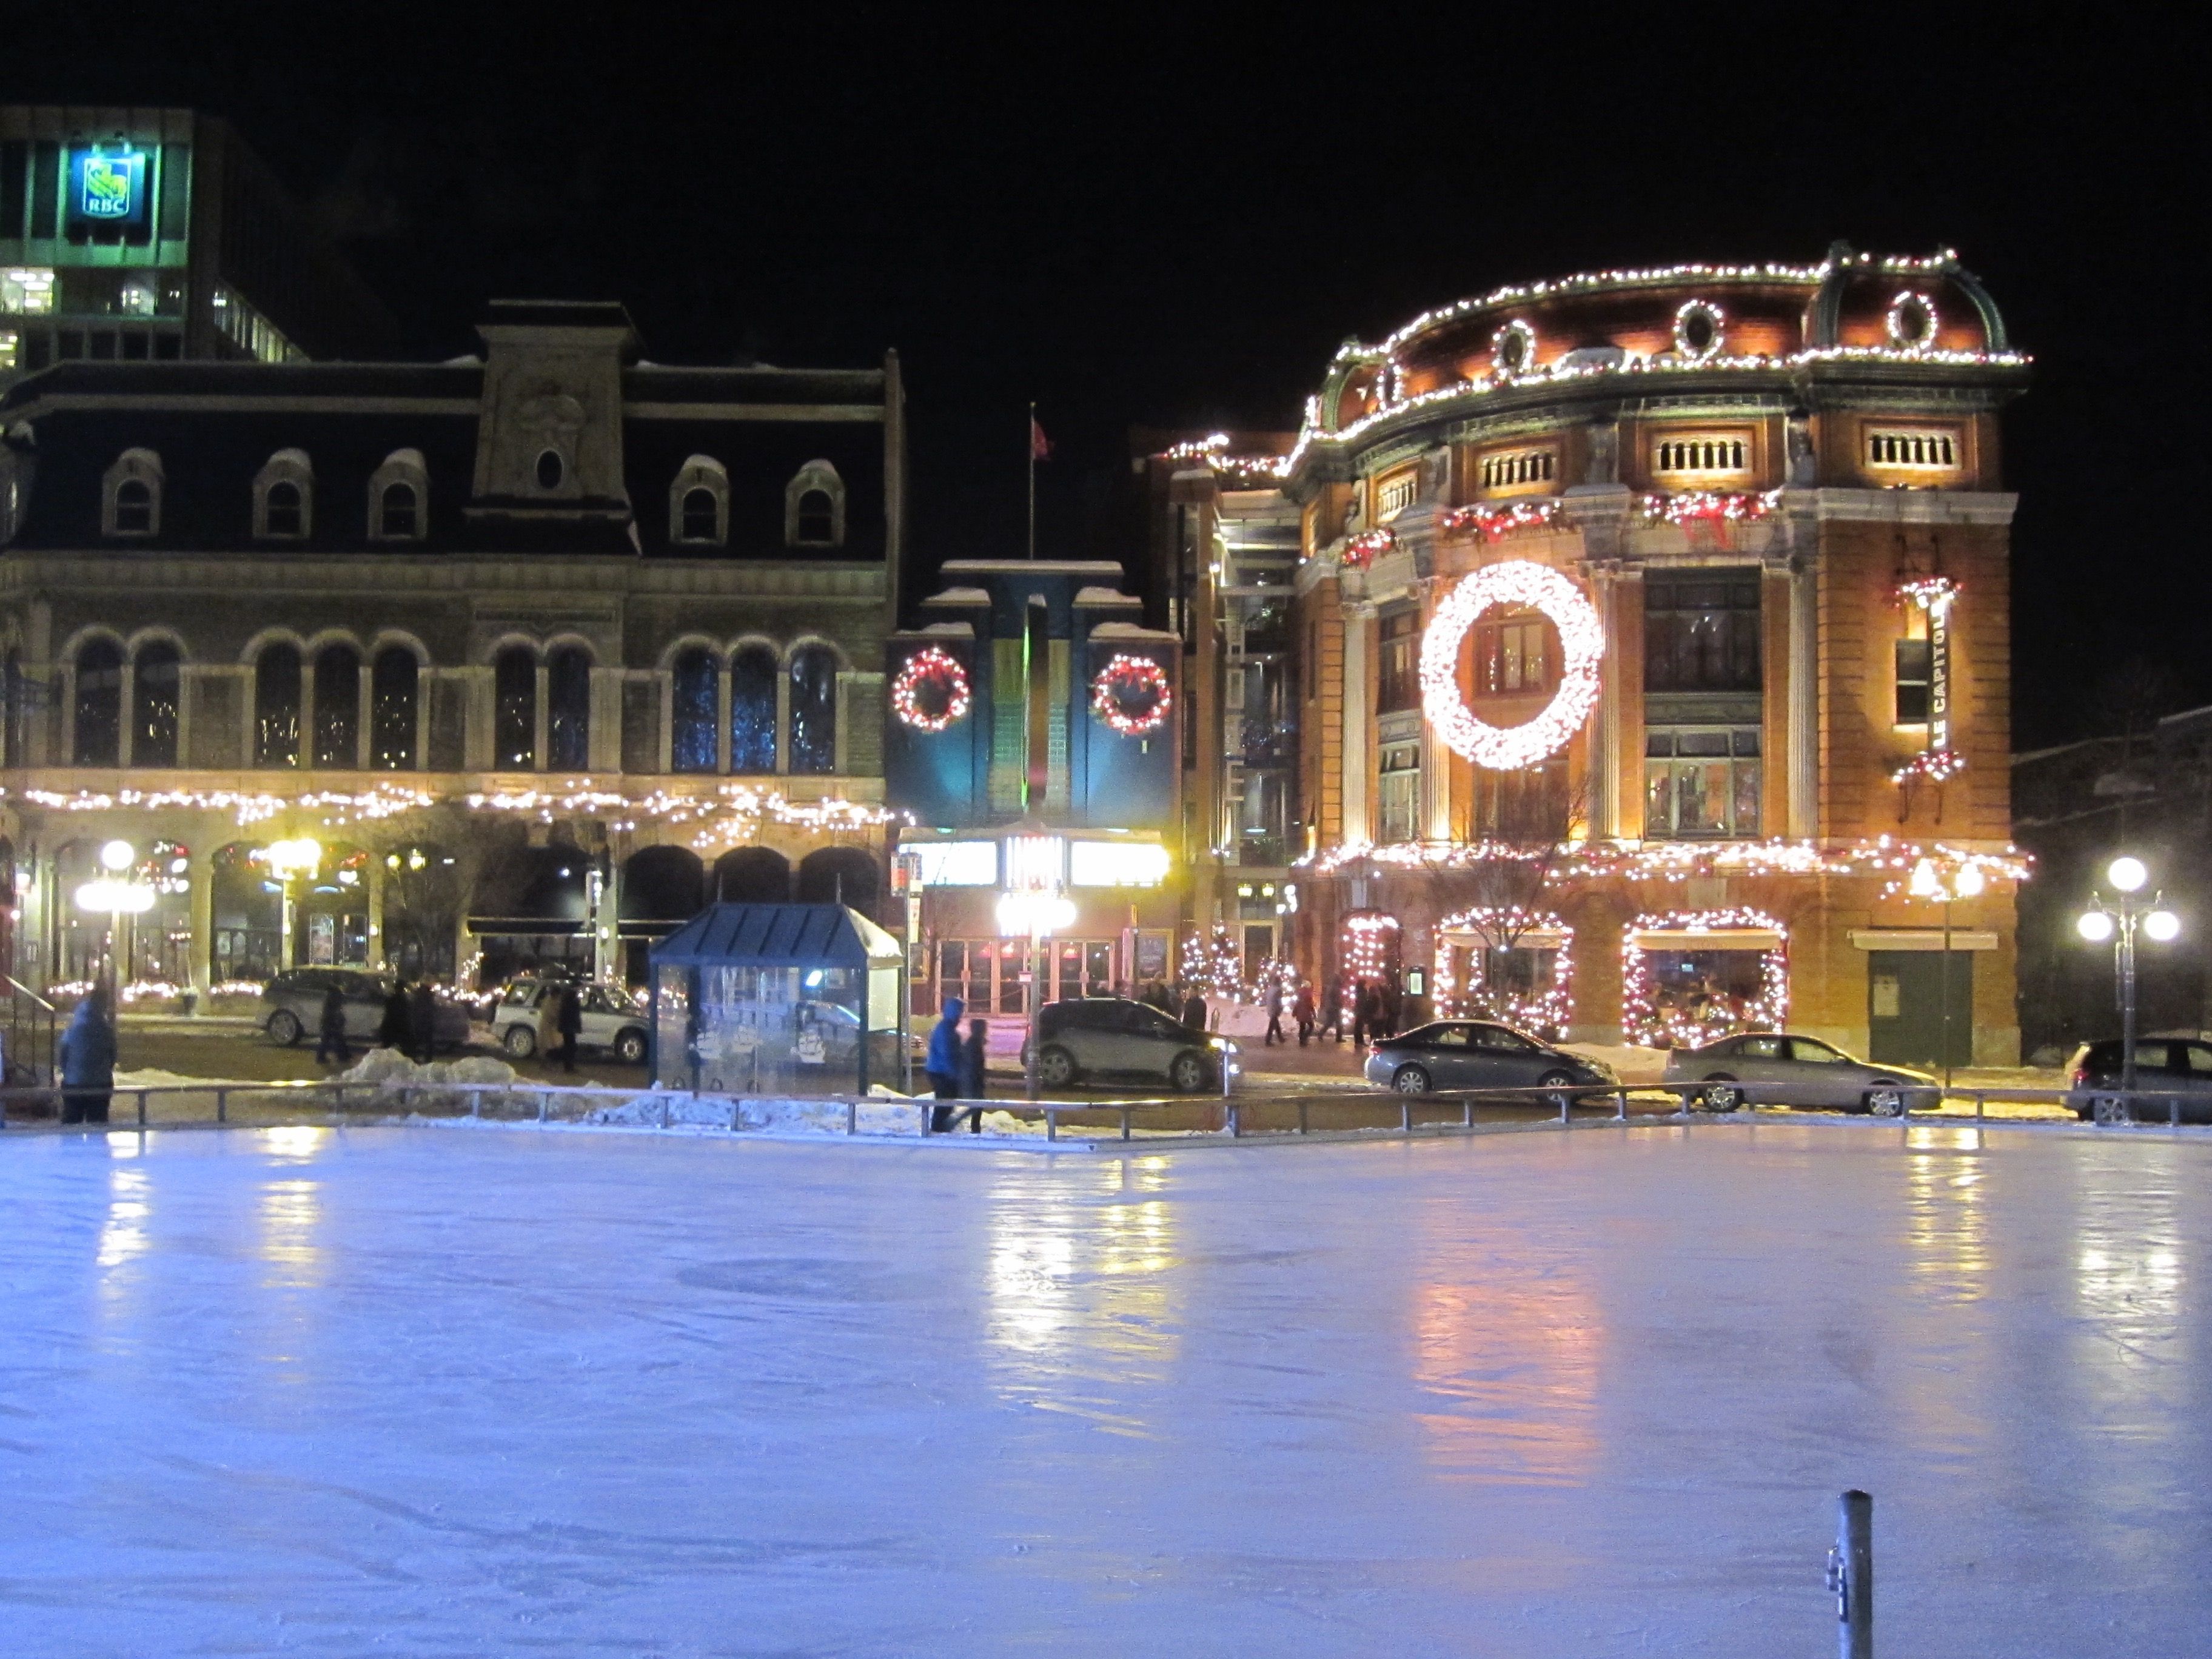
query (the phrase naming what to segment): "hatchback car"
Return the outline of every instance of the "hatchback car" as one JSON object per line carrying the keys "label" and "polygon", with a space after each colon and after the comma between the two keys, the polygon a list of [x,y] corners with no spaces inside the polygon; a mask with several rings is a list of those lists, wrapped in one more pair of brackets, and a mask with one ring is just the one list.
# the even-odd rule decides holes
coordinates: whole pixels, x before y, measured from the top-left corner
{"label": "hatchback car", "polygon": [[1609,1067],[1552,1046],[1506,1025],[1483,1021],[1444,1020],[1377,1041],[1364,1065],[1366,1080],[1409,1094],[1477,1089],[1603,1085],[1617,1081]]}
{"label": "hatchback car", "polygon": [[[578,1048],[609,1052],[626,1063],[641,1063],[647,1054],[647,1039],[646,1015],[628,1000],[595,984],[566,987],[581,998]],[[511,1059],[530,1058],[540,1047],[538,1025],[546,996],[555,987],[551,981],[525,978],[508,984],[491,1017],[495,1039]]]}
{"label": "hatchback car", "polygon": [[[381,1028],[386,1005],[393,986],[392,978],[359,969],[319,967],[289,969],[275,976],[263,988],[264,1030],[271,1040],[284,1046],[295,1044],[309,1033],[319,1033],[323,1004],[330,985],[337,984],[343,996],[349,1042],[374,1043]],[[457,1049],[467,1044],[471,1021],[466,1009],[441,998],[436,1004],[435,1047]]]}
{"label": "hatchback car", "polygon": [[[2178,1103],[2179,1121],[2188,1123],[2212,1123],[2212,1043],[2191,1038],[2138,1038],[2135,1045],[2136,1091],[2154,1097],[2134,1102],[2132,1115],[2153,1121],[2171,1121]],[[2080,1045],[2067,1066],[2068,1089],[2063,1103],[2081,1118],[2107,1121],[2124,1115],[2127,1103],[2120,1092],[2123,1080],[2123,1044],[2118,1038]]]}
{"label": "hatchback car", "polygon": [[1220,1087],[1224,1074],[1235,1076],[1237,1046],[1174,1019],[1152,1006],[1127,999],[1105,997],[1072,1000],[1047,1005],[1037,1013],[1037,1073],[1044,1085],[1059,1089],[1087,1079],[1113,1076],[1163,1081],[1178,1092],[1194,1093]]}
{"label": "hatchback car", "polygon": [[1662,1077],[1668,1085],[1705,1083],[1715,1085],[1687,1097],[1712,1109],[1731,1110],[1747,1103],[1836,1109],[1896,1117],[1908,1109],[1930,1110],[1940,1103],[1941,1090],[1932,1077],[1917,1070],[1860,1060],[1822,1040],[1784,1033],[1751,1032],[1729,1036],[1699,1047],[1671,1051]]}

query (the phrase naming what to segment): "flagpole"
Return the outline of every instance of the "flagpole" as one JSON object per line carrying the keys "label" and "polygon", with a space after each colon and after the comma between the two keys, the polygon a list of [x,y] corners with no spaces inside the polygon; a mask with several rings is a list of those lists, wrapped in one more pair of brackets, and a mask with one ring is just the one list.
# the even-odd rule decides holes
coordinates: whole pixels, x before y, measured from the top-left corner
{"label": "flagpole", "polygon": [[1025,446],[1028,457],[1027,556],[1032,562],[1035,556],[1036,538],[1036,493],[1035,489],[1036,451],[1036,404],[1033,400],[1029,405],[1029,428],[1025,435]]}

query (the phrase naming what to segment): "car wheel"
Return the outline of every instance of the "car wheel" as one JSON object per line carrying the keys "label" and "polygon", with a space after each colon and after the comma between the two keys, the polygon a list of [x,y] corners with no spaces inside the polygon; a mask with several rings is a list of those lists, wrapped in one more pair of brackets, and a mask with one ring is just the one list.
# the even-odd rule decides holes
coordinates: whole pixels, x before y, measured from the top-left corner
{"label": "car wheel", "polygon": [[1037,1056],[1037,1072],[1040,1082],[1046,1086],[1055,1088],[1066,1087],[1073,1083],[1079,1073],[1072,1054],[1064,1048],[1054,1045],[1043,1048]]}
{"label": "car wheel", "polygon": [[[1538,1080],[1538,1087],[1545,1089],[1563,1089],[1572,1085],[1576,1080],[1568,1072],[1555,1070],[1543,1074]],[[1553,1109],[1565,1110],[1570,1108],[1572,1097],[1565,1094],[1554,1094],[1547,1103]]]}
{"label": "car wheel", "polygon": [[536,1033],[527,1025],[518,1024],[509,1027],[501,1042],[501,1046],[510,1057],[518,1060],[528,1060],[537,1050]]}
{"label": "car wheel", "polygon": [[1169,1082],[1176,1091],[1188,1094],[1204,1091],[1207,1083],[1207,1067],[1202,1056],[1192,1050],[1177,1054],[1170,1065],[1168,1073]]}
{"label": "car wheel", "polygon": [[1877,1117],[1903,1117],[1906,1112],[1906,1097],[1904,1090],[1894,1083],[1879,1082],[1864,1096],[1863,1109]]}
{"label": "car wheel", "polygon": [[267,1036],[277,1045],[288,1047],[295,1045],[303,1035],[304,1028],[299,1018],[289,1010],[280,1009],[270,1014],[266,1024]]}
{"label": "car wheel", "polygon": [[619,1034],[614,1045],[615,1052],[619,1060],[626,1063],[635,1064],[643,1062],[647,1047],[646,1034],[641,1030],[627,1030]]}
{"label": "car wheel", "polygon": [[1707,1086],[1696,1099],[1705,1109],[1717,1112],[1731,1112],[1738,1109],[1745,1103],[1743,1091],[1735,1079],[1726,1074],[1714,1074],[1706,1079],[1707,1084],[1724,1086]]}
{"label": "car wheel", "polygon": [[1391,1085],[1395,1091],[1402,1094],[1425,1095],[1431,1092],[1431,1080],[1428,1073],[1420,1065],[1408,1065],[1400,1067],[1393,1076]]}
{"label": "car wheel", "polygon": [[2125,1099],[2120,1097],[2100,1097],[2094,1103],[2094,1121],[2100,1125],[2118,1125],[2132,1123],[2132,1118]]}

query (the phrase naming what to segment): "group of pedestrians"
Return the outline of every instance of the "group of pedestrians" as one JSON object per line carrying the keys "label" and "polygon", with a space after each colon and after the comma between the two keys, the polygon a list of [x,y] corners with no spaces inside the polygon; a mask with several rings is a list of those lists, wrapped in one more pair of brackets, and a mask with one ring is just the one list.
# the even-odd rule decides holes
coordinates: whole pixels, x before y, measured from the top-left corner
{"label": "group of pedestrians", "polygon": [[[988,1022],[981,1017],[972,1019],[963,1037],[960,1022],[966,1007],[963,999],[954,996],[945,998],[939,1021],[931,1033],[924,1068],[937,1101],[932,1109],[931,1133],[945,1133],[951,1128],[955,1115],[954,1103],[962,1100],[980,1102],[984,1098]],[[981,1133],[980,1111],[970,1117],[971,1132]]]}
{"label": "group of pedestrians", "polygon": [[[404,980],[397,980],[385,999],[375,1043],[422,1063],[429,1063],[435,1054],[436,1000],[434,986],[426,979],[410,988]],[[343,1067],[351,1064],[353,1054],[347,1020],[347,999],[335,981],[325,990],[318,1020],[317,1063]]]}
{"label": "group of pedestrians", "polygon": [[[1297,1028],[1298,1045],[1304,1048],[1314,1036],[1317,1018],[1317,1006],[1311,985],[1302,982],[1290,1000],[1290,1013]],[[1265,1005],[1268,1020],[1262,1044],[1267,1045],[1289,1042],[1281,1026],[1285,1001],[1283,984],[1279,978],[1269,983]]]}

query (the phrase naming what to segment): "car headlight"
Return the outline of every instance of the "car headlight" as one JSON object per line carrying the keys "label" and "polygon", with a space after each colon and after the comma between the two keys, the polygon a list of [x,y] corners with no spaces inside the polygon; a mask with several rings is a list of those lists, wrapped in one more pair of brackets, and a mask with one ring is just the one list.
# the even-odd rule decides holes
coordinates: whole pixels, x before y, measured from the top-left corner
{"label": "car headlight", "polygon": [[1223,1054],[1233,1055],[1242,1052],[1237,1044],[1218,1036],[1209,1037],[1209,1047],[1214,1050]]}

